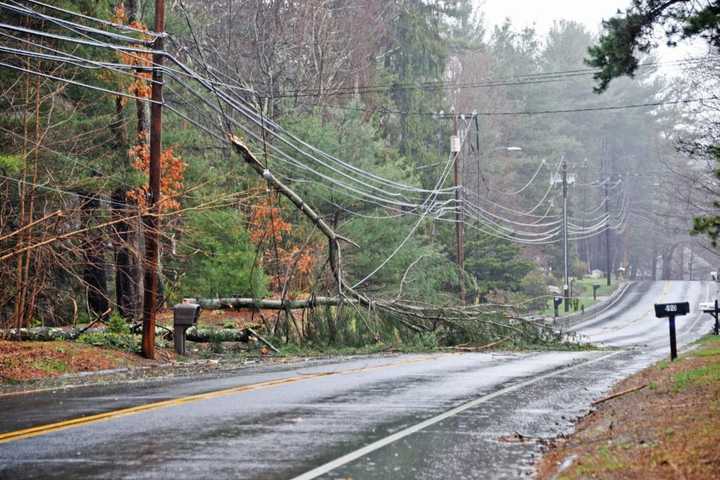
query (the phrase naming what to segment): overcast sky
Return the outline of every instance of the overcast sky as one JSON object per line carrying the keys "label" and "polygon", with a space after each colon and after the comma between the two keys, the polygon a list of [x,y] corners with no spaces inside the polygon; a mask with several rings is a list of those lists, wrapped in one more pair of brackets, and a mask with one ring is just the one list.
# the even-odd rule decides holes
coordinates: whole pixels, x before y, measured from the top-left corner
{"label": "overcast sky", "polygon": [[[619,8],[623,10],[631,4],[631,0],[474,0],[477,9],[484,13],[486,27],[490,32],[495,25],[503,23],[506,18],[510,18],[514,27],[518,29],[528,26],[534,26],[541,37],[546,34],[555,20],[565,19],[581,22],[591,31],[597,34],[600,30],[602,20],[613,16]],[[663,45],[658,52],[662,60],[666,62],[678,60],[691,56],[701,55],[705,53],[704,43],[699,41],[690,46],[683,44],[676,48],[668,48]]]}
{"label": "overcast sky", "polygon": [[626,7],[632,2],[629,0],[475,0],[478,7],[485,14],[486,24],[490,27],[503,22],[505,18],[510,18],[516,27],[535,26],[539,33],[545,34],[555,20],[562,19],[569,19],[581,22],[594,32],[598,32],[602,19],[612,16],[618,10]]}

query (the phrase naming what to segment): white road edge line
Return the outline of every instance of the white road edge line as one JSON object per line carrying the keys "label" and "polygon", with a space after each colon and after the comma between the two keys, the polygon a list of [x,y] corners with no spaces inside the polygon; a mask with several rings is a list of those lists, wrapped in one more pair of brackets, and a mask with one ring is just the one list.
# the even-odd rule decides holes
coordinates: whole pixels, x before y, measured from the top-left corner
{"label": "white road edge line", "polygon": [[394,442],[424,429],[502,395],[516,391],[544,380],[579,368],[599,362],[625,352],[621,350],[584,362],[546,374],[494,392],[461,405],[436,416],[365,446],[298,476],[290,480],[312,480],[384,447]]}

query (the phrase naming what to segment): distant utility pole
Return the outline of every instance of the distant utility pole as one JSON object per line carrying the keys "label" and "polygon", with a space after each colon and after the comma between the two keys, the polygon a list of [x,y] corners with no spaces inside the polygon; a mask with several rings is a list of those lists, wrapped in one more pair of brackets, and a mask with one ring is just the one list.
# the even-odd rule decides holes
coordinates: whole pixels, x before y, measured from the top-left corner
{"label": "distant utility pole", "polygon": [[564,299],[564,311],[569,312],[569,302],[570,298],[569,289],[569,265],[568,236],[568,186],[567,163],[563,157],[562,164],[562,177],[563,199],[563,241],[564,283],[563,287]]}
{"label": "distant utility pole", "polygon": [[[607,165],[609,161],[608,155],[607,138],[604,141],[604,152],[602,163],[604,190],[605,213],[607,218],[609,219],[609,187],[610,177]],[[610,231],[609,224],[605,230],[606,263],[606,275],[607,287],[611,286],[612,264],[611,258]]]}
{"label": "distant utility pole", "polygon": [[145,266],[142,353],[145,358],[155,359],[155,337],[156,315],[158,308],[158,290],[159,284],[158,271],[160,251],[159,211],[161,196],[161,174],[162,130],[163,72],[162,72],[164,40],[162,35],[165,30],[165,0],[155,0],[155,22],[154,27],[155,33],[160,35],[155,39],[153,61],[151,104],[150,154],[149,179],[149,198],[148,213],[144,216],[145,232]]}
{"label": "distant utility pole", "polygon": [[456,202],[456,255],[460,276],[460,291],[461,303],[465,305],[465,300],[466,294],[465,290],[464,267],[464,219],[462,202],[461,177],[461,154],[463,142],[460,137],[458,117],[456,113],[454,116],[454,133],[451,139],[451,153],[454,157],[454,179]]}

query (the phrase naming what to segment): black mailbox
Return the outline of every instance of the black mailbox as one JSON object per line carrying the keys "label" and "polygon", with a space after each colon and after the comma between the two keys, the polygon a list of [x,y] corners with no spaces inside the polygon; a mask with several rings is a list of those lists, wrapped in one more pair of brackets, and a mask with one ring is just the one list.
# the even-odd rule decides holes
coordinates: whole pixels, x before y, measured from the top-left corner
{"label": "black mailbox", "polygon": [[185,355],[185,340],[186,330],[190,327],[196,325],[198,320],[200,309],[200,305],[191,303],[184,303],[173,306],[174,318],[174,341],[176,354]]}
{"label": "black mailbox", "polygon": [[655,304],[655,313],[657,318],[666,318],[678,316],[682,316],[686,315],[690,313],[689,302],[683,302],[681,303],[659,304]]}
{"label": "black mailbox", "polygon": [[192,326],[196,324],[199,316],[200,305],[196,304],[179,304],[174,306],[174,326]]}

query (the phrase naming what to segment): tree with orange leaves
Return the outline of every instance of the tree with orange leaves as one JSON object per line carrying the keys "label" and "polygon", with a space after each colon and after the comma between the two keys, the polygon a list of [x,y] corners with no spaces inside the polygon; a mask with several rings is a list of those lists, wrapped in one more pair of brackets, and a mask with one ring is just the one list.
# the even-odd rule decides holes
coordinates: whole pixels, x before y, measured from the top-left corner
{"label": "tree with orange leaves", "polygon": [[[184,187],[183,182],[186,165],[179,156],[174,153],[174,149],[170,146],[161,155],[161,190],[163,199],[159,206],[161,212],[171,211],[180,208],[178,197]],[[123,64],[136,67],[132,83],[126,87],[128,93],[140,99],[149,99],[151,95],[151,78],[152,56],[151,52],[135,52],[119,51],[117,55]],[[149,172],[150,154],[148,145],[146,141],[147,131],[142,124],[137,133],[137,143],[129,151],[129,157],[133,168],[146,174]],[[148,187],[144,186],[128,192],[127,196],[141,208],[147,208]],[[129,19],[122,1],[116,7],[113,20],[120,24],[127,24]],[[136,18],[129,22],[130,27],[144,32],[148,31],[147,27]],[[150,35],[144,34],[142,40],[147,40],[151,39]],[[139,103],[138,108],[143,108]]]}
{"label": "tree with orange leaves", "polygon": [[[180,204],[178,199],[184,187],[183,181],[186,165],[181,158],[175,155],[172,146],[163,152],[161,156],[161,167],[162,171],[161,184],[162,200],[159,206],[161,212],[165,212],[180,209]],[[129,155],[133,161],[132,166],[137,170],[147,174],[149,171],[149,157],[150,159],[149,146],[146,144],[139,144],[130,149]],[[147,208],[148,189],[147,184],[129,192],[128,197],[132,200],[141,208]]]}
{"label": "tree with orange leaves", "polygon": [[251,241],[260,249],[269,242],[272,248],[267,248],[263,257],[263,261],[268,271],[272,272],[271,283],[271,290],[280,293],[286,293],[290,281],[295,278],[295,286],[301,289],[307,288],[309,283],[309,277],[315,266],[316,260],[316,248],[307,246],[299,248],[300,239],[295,238],[293,226],[284,219],[282,211],[278,204],[278,198],[274,193],[266,196],[257,204],[253,208],[250,218],[249,230]]}

